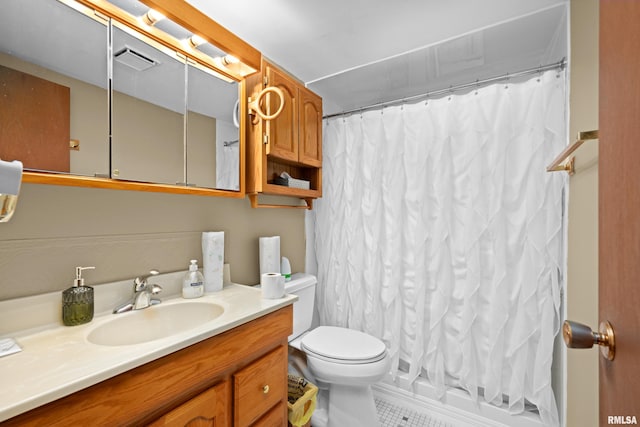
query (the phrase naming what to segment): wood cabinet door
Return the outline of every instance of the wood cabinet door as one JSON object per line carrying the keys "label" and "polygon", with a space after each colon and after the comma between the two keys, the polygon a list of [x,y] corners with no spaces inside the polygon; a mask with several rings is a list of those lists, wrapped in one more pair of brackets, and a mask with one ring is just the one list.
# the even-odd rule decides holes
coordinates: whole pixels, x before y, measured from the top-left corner
{"label": "wood cabinet door", "polygon": [[[267,82],[268,86],[276,87],[282,90],[284,97],[284,108],[280,115],[274,120],[267,121],[266,126],[268,138],[269,138],[267,151],[267,155],[284,160],[294,162],[298,162],[298,84],[288,76],[271,66],[267,64]],[[271,114],[277,110],[280,101],[273,94],[268,94],[269,98],[268,103],[268,114]]]}
{"label": "wood cabinet door", "polygon": [[176,427],[225,427],[231,425],[229,408],[231,390],[229,381],[225,381],[211,388],[192,399],[181,405],[149,425],[155,427],[163,426]]}
{"label": "wood cabinet door", "polygon": [[309,166],[318,167],[322,167],[322,99],[317,95],[306,88],[300,87],[299,90],[300,110],[299,135],[299,162]]}
{"label": "wood cabinet door", "polygon": [[266,414],[252,425],[251,427],[286,427],[288,423],[288,409],[287,405],[283,402],[274,407]]}

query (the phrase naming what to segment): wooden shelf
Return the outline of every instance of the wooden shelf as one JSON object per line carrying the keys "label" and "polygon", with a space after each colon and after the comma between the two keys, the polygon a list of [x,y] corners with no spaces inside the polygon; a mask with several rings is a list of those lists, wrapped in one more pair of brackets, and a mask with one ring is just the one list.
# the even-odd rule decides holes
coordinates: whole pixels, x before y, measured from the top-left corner
{"label": "wooden shelf", "polygon": [[103,178],[89,177],[49,173],[33,172],[24,172],[22,179],[22,183],[31,183],[95,188],[125,190],[182,194],[209,196],[217,196],[233,198],[245,198],[245,193],[238,191],[220,190],[214,189],[173,185],[148,183],[118,180]]}
{"label": "wooden shelf", "polygon": [[302,198],[317,198],[321,197],[321,192],[317,190],[308,190],[290,187],[267,183],[263,188],[263,194],[277,195],[288,196]]}

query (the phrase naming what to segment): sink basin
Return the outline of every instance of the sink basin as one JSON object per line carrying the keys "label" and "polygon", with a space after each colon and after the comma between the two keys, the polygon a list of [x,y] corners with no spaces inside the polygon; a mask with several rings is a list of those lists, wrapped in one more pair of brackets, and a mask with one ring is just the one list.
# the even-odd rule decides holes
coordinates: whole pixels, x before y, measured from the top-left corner
{"label": "sink basin", "polygon": [[116,314],[108,321],[92,330],[87,336],[87,340],[94,344],[109,346],[116,346],[138,344],[167,337],[197,327],[222,315],[224,311],[223,307],[217,304],[208,302],[190,302],[163,305],[161,304],[144,309],[121,314]]}

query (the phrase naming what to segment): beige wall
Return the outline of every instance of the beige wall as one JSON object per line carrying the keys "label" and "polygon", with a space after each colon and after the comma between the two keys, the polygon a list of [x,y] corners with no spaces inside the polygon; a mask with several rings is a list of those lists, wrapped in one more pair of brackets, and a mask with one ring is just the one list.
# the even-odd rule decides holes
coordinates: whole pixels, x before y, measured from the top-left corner
{"label": "beige wall", "polygon": [[[587,141],[576,153],[576,174],[570,178],[567,307],[567,318],[597,328],[598,319],[598,192],[597,141]],[[574,140],[579,131],[598,129],[598,0],[571,0],[571,39],[570,136]],[[592,350],[567,350],[567,426],[598,426],[598,351]]]}
{"label": "beige wall", "polygon": [[231,277],[234,282],[252,284],[259,283],[258,236],[281,235],[281,254],[291,259],[293,271],[303,271],[305,251],[304,236],[304,211],[289,209],[251,209],[248,200],[210,197],[68,187],[32,184],[23,184],[15,215],[10,222],[0,224],[0,300],[41,293],[62,290],[71,285],[75,266],[96,265],[96,270],[85,273],[88,285],[136,277],[155,267],[164,272],[186,270],[191,258],[202,260],[200,240],[202,231],[225,231],[225,262],[231,263]]}

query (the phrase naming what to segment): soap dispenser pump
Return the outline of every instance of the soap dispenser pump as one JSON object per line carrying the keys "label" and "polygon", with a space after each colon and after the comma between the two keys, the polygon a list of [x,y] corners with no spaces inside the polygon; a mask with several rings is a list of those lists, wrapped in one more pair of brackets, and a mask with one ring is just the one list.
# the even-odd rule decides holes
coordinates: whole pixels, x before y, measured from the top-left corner
{"label": "soap dispenser pump", "polygon": [[182,297],[186,299],[197,298],[203,296],[204,292],[204,277],[198,270],[197,260],[191,260],[190,262],[189,271],[186,275],[183,281]]}
{"label": "soap dispenser pump", "polygon": [[94,313],[94,288],[84,285],[84,280],[82,277],[82,270],[95,269],[92,265],[91,267],[76,267],[76,278],[74,281],[73,286],[62,292],[62,316],[64,325],[69,326],[81,325],[89,322],[93,319]]}

